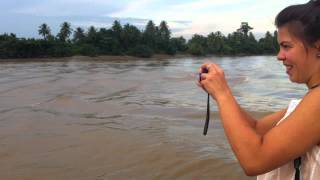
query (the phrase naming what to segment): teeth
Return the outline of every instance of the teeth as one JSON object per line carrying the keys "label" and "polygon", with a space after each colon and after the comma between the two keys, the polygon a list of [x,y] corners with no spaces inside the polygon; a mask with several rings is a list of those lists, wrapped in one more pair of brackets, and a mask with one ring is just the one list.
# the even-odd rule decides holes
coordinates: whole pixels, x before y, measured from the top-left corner
{"label": "teeth", "polygon": [[285,66],[287,70],[290,70],[294,67],[291,65],[285,65]]}

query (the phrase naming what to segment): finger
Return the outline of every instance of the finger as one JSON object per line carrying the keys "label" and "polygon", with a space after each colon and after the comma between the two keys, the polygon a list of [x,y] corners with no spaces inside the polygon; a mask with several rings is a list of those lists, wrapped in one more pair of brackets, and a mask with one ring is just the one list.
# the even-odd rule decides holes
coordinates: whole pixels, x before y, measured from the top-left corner
{"label": "finger", "polygon": [[201,78],[201,73],[198,74],[197,82],[200,83],[202,79]]}
{"label": "finger", "polygon": [[207,73],[201,73],[200,76],[200,80],[202,81],[207,79]]}
{"label": "finger", "polygon": [[208,66],[211,64],[209,63],[205,63],[201,65],[201,72],[203,73],[205,69],[208,69]]}
{"label": "finger", "polygon": [[203,85],[200,83],[198,82],[196,83],[198,87],[202,88],[202,91],[203,89],[206,93],[207,91]]}
{"label": "finger", "polygon": [[196,82],[196,85],[201,88],[206,92],[207,92],[207,91],[201,83],[202,82]]}
{"label": "finger", "polygon": [[221,68],[216,64],[212,64],[211,66],[216,70],[214,71],[221,72],[223,71],[222,68]]}
{"label": "finger", "polygon": [[202,65],[200,69],[200,72],[203,73],[208,73],[212,72],[215,73],[219,71],[222,71],[222,69],[216,65],[217,64],[210,62],[212,63],[208,63],[202,64]]}
{"label": "finger", "polygon": [[211,62],[210,65],[209,63],[207,67],[208,73],[214,70]]}
{"label": "finger", "polygon": [[199,82],[200,81],[196,82],[196,85],[202,88],[203,88],[201,83]]}

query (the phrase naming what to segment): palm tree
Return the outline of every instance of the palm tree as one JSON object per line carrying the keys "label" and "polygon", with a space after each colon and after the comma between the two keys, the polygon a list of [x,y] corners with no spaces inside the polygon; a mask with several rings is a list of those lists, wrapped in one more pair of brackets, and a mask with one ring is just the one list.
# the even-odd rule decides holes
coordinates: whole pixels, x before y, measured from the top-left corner
{"label": "palm tree", "polygon": [[162,21],[160,24],[159,29],[159,33],[162,40],[164,40],[169,41],[171,32],[170,31],[166,21]]}
{"label": "palm tree", "polygon": [[236,31],[244,33],[247,37],[248,36],[248,32],[253,29],[253,28],[248,25],[248,22],[242,22],[240,28]]}
{"label": "palm tree", "polygon": [[40,24],[38,31],[39,35],[43,36],[44,39],[47,40],[51,33],[50,27],[45,23],[44,22],[41,26]]}
{"label": "palm tree", "polygon": [[97,30],[94,26],[90,26],[87,31],[87,42],[94,44],[98,44],[98,39],[99,39],[98,35],[98,31]]}
{"label": "palm tree", "polygon": [[152,20],[149,20],[143,33],[143,37],[142,38],[144,42],[142,43],[144,43],[148,46],[153,49],[155,49],[156,45],[156,41],[158,30],[158,29],[155,25]]}
{"label": "palm tree", "polygon": [[74,33],[73,41],[76,42],[80,42],[81,41],[85,38],[85,34],[83,29],[80,27],[76,28],[76,29]]}
{"label": "palm tree", "polygon": [[140,43],[141,39],[141,33],[139,29],[133,25],[127,24],[125,24],[123,28],[123,46],[125,50],[128,50],[131,46],[131,48],[136,46],[136,45]]}
{"label": "palm tree", "polygon": [[121,35],[122,37],[122,33],[123,29],[121,23],[120,25],[120,21],[116,20],[113,22],[113,24],[111,28],[112,32],[113,30],[114,35],[119,42],[121,42],[122,38]]}
{"label": "palm tree", "polygon": [[66,22],[64,22],[61,24],[61,28],[60,31],[57,35],[60,40],[64,42],[67,40],[72,32],[71,26],[70,23]]}

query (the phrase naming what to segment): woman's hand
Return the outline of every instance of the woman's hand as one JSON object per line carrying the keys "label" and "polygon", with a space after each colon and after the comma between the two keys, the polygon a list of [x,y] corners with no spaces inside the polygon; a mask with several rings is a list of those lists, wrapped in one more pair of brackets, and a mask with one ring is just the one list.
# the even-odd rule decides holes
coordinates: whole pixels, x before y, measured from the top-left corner
{"label": "woman's hand", "polygon": [[[224,71],[217,65],[213,63],[204,63],[199,70],[199,72],[201,76],[201,81],[199,77],[198,84],[198,86],[201,87],[207,92],[216,100],[230,93],[230,90],[227,83],[225,78]],[[206,69],[209,72],[205,73]]]}

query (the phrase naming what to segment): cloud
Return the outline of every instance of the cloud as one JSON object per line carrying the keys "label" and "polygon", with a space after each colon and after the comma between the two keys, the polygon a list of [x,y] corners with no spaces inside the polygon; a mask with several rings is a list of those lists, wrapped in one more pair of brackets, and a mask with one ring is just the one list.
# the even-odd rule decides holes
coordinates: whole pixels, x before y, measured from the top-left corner
{"label": "cloud", "polygon": [[[142,12],[146,11],[143,9],[149,9],[146,7],[150,7],[155,1],[156,0],[141,0],[137,1],[131,1],[118,11],[116,12],[104,14],[107,16],[116,17],[135,17],[135,14],[139,13],[137,12]],[[148,14],[145,14],[144,19],[145,17]],[[144,17],[140,17],[138,18],[142,18]]]}
{"label": "cloud", "polygon": [[[174,33],[178,36],[181,35],[190,37],[196,33],[206,35],[212,32],[221,31],[225,34],[233,32],[239,27],[241,22],[249,22],[250,25],[254,27],[253,32],[258,34],[276,30],[273,24],[276,14],[282,9],[291,4],[303,3],[303,0],[293,0],[289,2],[285,1],[271,0],[266,1],[244,0],[227,0],[223,1],[217,0],[200,0],[196,1],[188,1],[190,2],[171,4],[169,7],[165,6],[161,8],[152,9],[152,13],[142,12],[145,14],[150,14],[149,17],[156,21],[163,19],[167,20],[168,22],[184,20],[191,22],[184,26],[184,30],[174,24],[169,24],[171,28],[180,29]],[[141,12],[135,15],[141,16]]]}
{"label": "cloud", "polygon": [[100,0],[88,1],[90,0],[67,0],[69,1],[63,0],[47,0],[32,4],[32,3],[11,9],[13,13],[29,15],[40,16],[76,16],[74,15],[81,16],[87,16],[89,15],[102,16],[103,14],[110,13],[117,11],[121,9],[122,3],[116,3],[112,1],[108,0],[104,1]]}
{"label": "cloud", "polygon": [[157,25],[164,19],[168,24],[173,33],[173,36],[182,36],[190,37],[196,33],[206,35],[211,32],[220,31],[226,35],[236,30],[244,20],[254,27],[253,33],[259,34],[274,30],[273,20],[276,14],[282,9],[290,4],[305,3],[305,0],[292,0],[288,1],[270,0],[266,1],[246,0],[186,0],[182,1],[166,0],[137,0],[135,1],[123,0],[31,0],[27,1],[21,0],[4,0],[0,8],[0,20],[2,21],[0,31],[10,31],[14,33],[18,31],[25,35],[32,28],[36,29],[39,24],[45,22],[57,27],[51,29],[58,29],[61,22],[66,21],[70,22],[74,26],[88,27],[92,25],[98,28],[101,27],[111,26],[114,20],[120,20],[122,24],[129,23],[136,26],[141,29],[144,28],[148,20],[153,20]]}
{"label": "cloud", "polygon": [[129,24],[134,25],[138,28],[142,30],[146,25],[148,21],[147,19],[133,18],[126,18],[108,17],[102,17],[100,18],[84,19],[76,21],[75,21],[71,24],[74,26],[86,28],[93,26],[97,28],[110,28],[113,24],[115,20],[121,21],[120,22],[122,26],[123,26],[128,23]]}
{"label": "cloud", "polygon": [[223,6],[225,7],[230,5],[239,4],[247,1],[249,0],[222,0],[224,1],[218,0],[199,0],[197,1],[193,1],[185,3],[175,5],[173,8],[180,9],[184,9],[201,10],[206,9],[214,7]]}
{"label": "cloud", "polygon": [[[204,0],[180,2],[172,1],[168,4],[165,2],[160,3],[160,2],[155,0],[151,1],[144,0],[130,3],[118,12],[107,14],[113,17],[117,17],[121,18],[125,17],[148,18],[153,20],[157,25],[161,20],[166,20],[171,29],[175,29],[174,35],[179,36],[181,35],[186,36],[190,36],[195,33],[203,34],[207,34],[211,32],[220,30],[225,32],[229,31],[230,32],[234,31],[234,27],[226,27],[225,25],[230,26],[231,23],[234,26],[234,18],[229,18],[228,13],[234,9],[241,8],[239,4],[247,3],[251,0],[227,0],[223,1],[219,0]],[[241,20],[235,24],[238,26],[241,22]]]}

